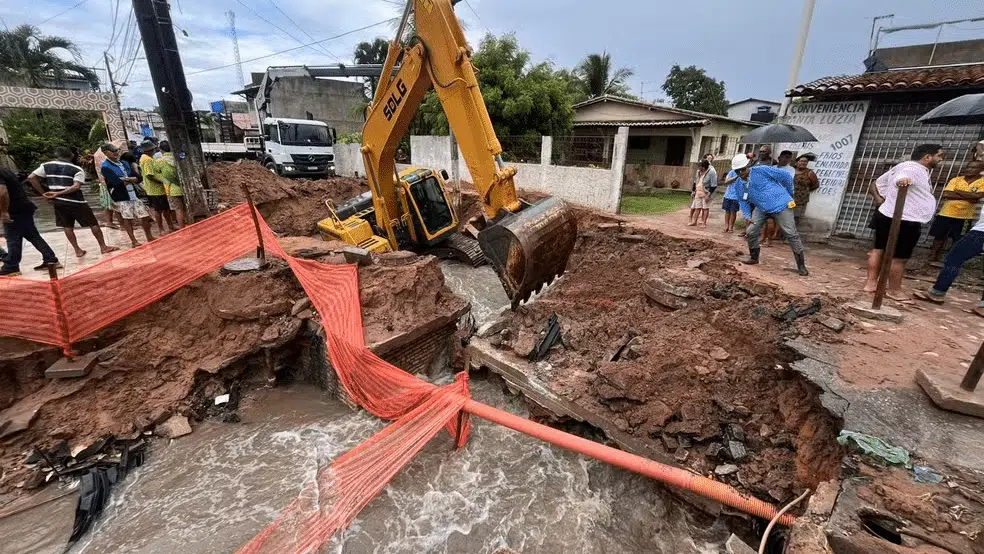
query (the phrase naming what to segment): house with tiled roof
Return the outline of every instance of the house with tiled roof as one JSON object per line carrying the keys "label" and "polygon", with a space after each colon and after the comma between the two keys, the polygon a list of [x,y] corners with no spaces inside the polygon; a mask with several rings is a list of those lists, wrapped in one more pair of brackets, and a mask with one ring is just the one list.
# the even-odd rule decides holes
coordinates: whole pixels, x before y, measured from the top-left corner
{"label": "house with tiled roof", "polygon": [[[957,174],[967,161],[971,146],[984,137],[984,128],[980,125],[956,126],[926,125],[916,122],[919,117],[944,102],[964,94],[984,92],[984,39],[877,49],[864,63],[868,71],[851,75],[828,76],[798,85],[785,94],[793,100],[787,120],[810,128],[815,125],[820,144],[803,145],[803,149],[826,148],[832,156],[839,153],[842,158],[821,160],[819,169],[828,174],[828,182],[811,199],[807,212],[806,231],[848,238],[869,239],[873,231],[867,227],[875,207],[867,194],[869,184],[894,164],[907,158],[913,147],[923,143],[941,143],[947,153],[947,161],[933,172],[934,191],[939,196],[948,180]],[[819,136],[820,132],[831,128],[840,129],[840,135]],[[852,117],[853,125],[846,123]]]}
{"label": "house with tiled roof", "polygon": [[604,95],[575,104],[574,137],[601,137],[596,140],[613,137],[620,127],[628,128],[628,145],[626,155],[626,170],[628,191],[635,187],[666,186],[689,187],[696,169],[696,163],[708,153],[716,157],[715,165],[722,176],[738,147],[740,138],[762,124],[731,118],[725,115],[710,114],[616,96]]}

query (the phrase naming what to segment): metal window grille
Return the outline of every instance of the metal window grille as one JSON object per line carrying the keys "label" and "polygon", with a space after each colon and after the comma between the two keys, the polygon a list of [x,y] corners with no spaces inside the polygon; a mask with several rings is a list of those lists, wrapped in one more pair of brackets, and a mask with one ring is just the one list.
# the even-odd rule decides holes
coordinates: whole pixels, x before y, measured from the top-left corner
{"label": "metal window grille", "polygon": [[[925,125],[915,121],[942,102],[920,102],[916,103],[893,103],[873,104],[863,125],[845,193],[838,215],[833,235],[840,237],[866,239],[873,237],[874,231],[868,227],[876,207],[868,194],[869,185],[895,164],[908,159],[914,147],[924,143],[940,143],[946,151],[946,160],[932,172],[933,193],[938,197],[949,180],[958,175],[969,159],[971,146],[984,136],[984,125],[957,126]],[[925,246],[929,244],[927,224],[920,244]]]}
{"label": "metal window grille", "polygon": [[502,136],[498,137],[503,150],[502,157],[505,162],[514,163],[522,163],[539,164],[541,160],[541,149],[542,137],[537,135],[532,136],[528,135],[522,135],[520,136]]}
{"label": "metal window grille", "polygon": [[609,169],[612,163],[614,140],[614,136],[565,136],[552,138],[552,151],[551,164],[561,166],[592,167],[604,169]]}

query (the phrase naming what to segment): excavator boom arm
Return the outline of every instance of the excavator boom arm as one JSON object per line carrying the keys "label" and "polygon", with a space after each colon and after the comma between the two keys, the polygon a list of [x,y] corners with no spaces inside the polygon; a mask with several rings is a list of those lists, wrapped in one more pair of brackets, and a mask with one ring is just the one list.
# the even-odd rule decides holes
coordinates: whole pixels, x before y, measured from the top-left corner
{"label": "excavator boom arm", "polygon": [[[482,248],[499,275],[510,298],[522,300],[564,270],[576,237],[576,221],[560,199],[544,199],[532,210],[519,199],[514,181],[515,168],[504,166],[501,160],[501,146],[495,134],[471,61],[471,54],[450,0],[411,0],[385,62],[376,95],[369,109],[363,131],[363,157],[373,194],[378,226],[385,229],[392,247],[396,248],[395,230],[401,217],[394,157],[398,146],[429,89],[434,88],[456,138],[481,200],[487,226],[479,237]],[[401,35],[412,9],[416,37],[405,47]],[[391,75],[398,62],[401,69]]]}

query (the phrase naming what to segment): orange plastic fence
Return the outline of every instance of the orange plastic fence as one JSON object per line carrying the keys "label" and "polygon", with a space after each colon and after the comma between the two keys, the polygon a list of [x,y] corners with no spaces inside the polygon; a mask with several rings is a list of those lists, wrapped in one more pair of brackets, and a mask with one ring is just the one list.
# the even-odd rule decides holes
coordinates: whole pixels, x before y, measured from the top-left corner
{"label": "orange plastic fence", "polygon": [[[364,342],[356,267],[330,265],[288,257],[263,219],[258,220],[268,252],[287,261],[319,313],[326,330],[329,359],[348,395],[368,411],[393,423],[319,472],[316,483],[307,487],[270,526],[241,548],[240,553],[273,552],[313,552],[348,524],[443,427],[463,446],[470,431],[470,413],[555,444],[703,495],[762,518],[771,518],[777,513],[775,506],[741,494],[727,485],[525,420],[470,399],[466,374],[459,374],[452,384],[438,388],[383,361],[366,348]],[[0,336],[14,336],[64,347],[144,307],[258,246],[249,206],[242,205],[167,236],[111,258],[68,277],[47,282],[0,277]],[[790,525],[794,519],[787,515],[779,523]]]}
{"label": "orange plastic fence", "polygon": [[[257,242],[249,207],[245,204],[128,251],[123,252],[61,279],[49,281],[34,281],[20,278],[0,277],[0,336],[11,336],[59,346],[68,351],[69,345],[129,315],[214,270],[224,263],[256,248]],[[56,303],[56,296],[60,299],[61,310]]]}

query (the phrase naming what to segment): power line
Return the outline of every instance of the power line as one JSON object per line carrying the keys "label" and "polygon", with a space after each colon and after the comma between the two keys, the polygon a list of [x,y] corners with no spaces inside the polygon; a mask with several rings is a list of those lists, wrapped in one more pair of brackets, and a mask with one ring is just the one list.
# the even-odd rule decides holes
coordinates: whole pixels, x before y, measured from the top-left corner
{"label": "power line", "polygon": [[274,27],[290,38],[319,54],[322,54],[311,45],[307,45],[301,40],[275,23],[267,19],[262,16],[241,0],[237,0],[237,2],[249,11],[255,16],[265,22]]}
{"label": "power line", "polygon": [[469,0],[464,0],[465,5],[466,5],[479,21],[479,23],[486,27],[489,34],[494,34],[489,26],[485,24],[481,17],[478,13],[472,6]]}
{"label": "power line", "polygon": [[[115,9],[113,9],[113,15],[111,35],[109,43],[105,51],[107,51],[112,48],[117,36],[117,27],[119,15],[120,0],[115,0]],[[109,0],[112,7],[113,5],[113,0]]]}
{"label": "power line", "polygon": [[[244,60],[243,63],[248,63],[277,56],[283,54],[337,39],[389,23],[400,18],[391,18],[355,29],[330,37],[306,44],[294,47],[266,55]],[[236,63],[232,63],[192,72],[186,74],[186,76],[190,76],[232,67]],[[150,81],[150,79],[142,79],[133,82],[143,82]]]}
{"label": "power line", "polygon": [[[307,31],[294,21],[288,14],[284,12],[274,0],[268,0],[274,7],[279,12],[292,24],[305,35],[308,39],[313,41],[316,40],[314,36],[310,35]],[[325,52],[328,55],[334,58],[342,64],[343,60],[319,44],[319,48]]]}
{"label": "power line", "polygon": [[39,26],[44,24],[64,14],[69,12],[87,2],[89,0],[81,0],[69,8],[36,24],[35,26]]}

